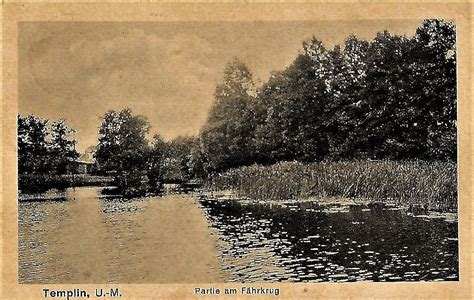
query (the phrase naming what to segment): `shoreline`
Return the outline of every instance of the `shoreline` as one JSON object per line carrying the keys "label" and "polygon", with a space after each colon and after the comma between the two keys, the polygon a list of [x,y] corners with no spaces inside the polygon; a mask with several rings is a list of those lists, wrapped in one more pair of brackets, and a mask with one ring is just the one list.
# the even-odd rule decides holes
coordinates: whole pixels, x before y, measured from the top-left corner
{"label": "shoreline", "polygon": [[399,205],[394,202],[373,201],[368,199],[359,198],[315,197],[311,197],[299,199],[273,200],[262,200],[239,196],[235,191],[229,190],[224,190],[220,191],[205,191],[201,192],[199,197],[206,197],[211,200],[224,201],[237,201],[243,204],[264,204],[285,206],[295,204],[310,203],[314,203],[326,209],[320,211],[329,213],[344,212],[348,212],[350,206],[356,206],[365,207],[361,210],[369,210],[373,208],[385,210],[403,210],[408,216],[427,219],[443,219],[447,222],[458,222],[458,212],[447,211],[443,212],[432,210],[423,210],[419,213],[412,212],[409,206],[403,205]]}

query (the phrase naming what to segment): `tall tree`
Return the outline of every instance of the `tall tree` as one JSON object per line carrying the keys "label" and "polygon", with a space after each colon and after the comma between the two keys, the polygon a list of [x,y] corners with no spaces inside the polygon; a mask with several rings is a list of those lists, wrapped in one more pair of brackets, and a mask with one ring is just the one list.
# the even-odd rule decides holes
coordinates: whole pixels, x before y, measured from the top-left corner
{"label": "tall tree", "polygon": [[416,109],[422,113],[423,118],[417,121],[417,125],[426,128],[426,143],[428,147],[425,156],[436,159],[456,159],[456,109],[457,105],[456,84],[456,29],[454,23],[438,19],[428,19],[423,21],[412,40],[413,44],[412,59],[413,88],[412,93]]}
{"label": "tall tree", "polygon": [[211,109],[209,117],[201,135],[203,150],[209,162],[209,166],[211,170],[219,170],[251,163],[254,159],[253,139],[255,123],[254,119],[255,91],[252,75],[247,67],[240,61],[236,59],[228,64],[224,72],[223,82],[217,86],[215,94],[216,101]]}
{"label": "tall tree", "polygon": [[160,183],[163,177],[164,172],[162,167],[162,163],[165,150],[166,146],[165,142],[159,134],[154,135],[148,160],[147,177],[148,175],[149,184],[152,190],[158,190],[160,187]]}
{"label": "tall tree", "polygon": [[273,75],[268,84],[264,86],[259,96],[260,102],[267,105],[265,120],[257,129],[257,143],[261,153],[269,153],[271,161],[287,160],[294,159],[302,161],[315,161],[324,158],[328,150],[327,138],[324,131],[323,119],[323,113],[328,100],[328,94],[325,77],[326,59],[327,52],[321,42],[315,38],[303,44],[303,49],[291,66],[281,73]]}
{"label": "tall tree", "polygon": [[264,108],[260,110],[261,117],[260,122],[257,123],[255,131],[255,145],[258,162],[267,164],[276,162],[280,160],[291,159],[293,154],[287,148],[286,130],[284,122],[284,109],[286,100],[286,92],[289,88],[289,78],[287,70],[280,72],[273,72],[268,82],[263,85],[258,94],[258,103]]}
{"label": "tall tree", "polygon": [[73,130],[67,127],[64,120],[61,119],[51,124],[51,142],[50,153],[52,157],[52,166],[56,171],[57,174],[64,174],[67,172],[67,168],[70,163],[79,157],[79,153],[75,149],[75,145],[76,141],[68,139]]}
{"label": "tall tree", "polygon": [[342,159],[355,156],[354,150],[357,139],[357,130],[361,119],[364,115],[360,105],[364,96],[363,93],[366,87],[367,61],[367,51],[369,43],[354,36],[351,36],[345,40],[343,49],[336,45],[333,50],[329,52],[327,59],[327,82],[329,94],[329,101],[324,113],[325,117],[326,130],[328,135],[329,157],[333,159]]}
{"label": "tall tree", "polygon": [[49,164],[50,156],[48,138],[49,134],[48,129],[48,120],[45,120],[33,115],[29,115],[25,117],[18,115],[18,152],[19,174],[45,174],[50,172]]}
{"label": "tall tree", "polygon": [[387,31],[379,33],[370,44],[367,53],[367,66],[364,89],[359,102],[362,114],[357,125],[357,134],[353,149],[358,156],[374,159],[393,158],[397,159],[404,158],[407,152],[404,133],[408,115],[409,93],[410,88],[407,75],[407,69],[406,54],[409,49],[409,42],[407,38],[391,34]]}

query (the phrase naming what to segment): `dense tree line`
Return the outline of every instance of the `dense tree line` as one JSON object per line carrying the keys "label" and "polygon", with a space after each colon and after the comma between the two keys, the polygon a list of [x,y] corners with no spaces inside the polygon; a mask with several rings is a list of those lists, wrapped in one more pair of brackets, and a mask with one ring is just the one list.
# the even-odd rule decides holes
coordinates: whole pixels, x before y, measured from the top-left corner
{"label": "dense tree line", "polygon": [[[193,178],[204,178],[211,173],[250,164],[270,164],[281,161],[315,162],[325,160],[381,159],[402,160],[411,159],[434,160],[456,160],[456,37],[454,24],[441,20],[425,20],[411,38],[391,34],[387,31],[379,32],[371,42],[350,35],[343,44],[328,49],[315,37],[303,43],[302,48],[292,64],[282,71],[274,72],[266,83],[259,87],[254,84],[251,71],[238,58],[231,61],[225,69],[222,82],[216,86],[215,100],[206,123],[197,137],[182,137],[166,142],[157,134],[149,141],[150,125],[144,116],[134,114],[128,109],[107,112],[102,118],[98,143],[94,154],[99,172],[113,176],[119,192],[125,196],[142,195],[149,191],[158,191],[164,182],[183,182]],[[73,148],[74,142],[69,139],[70,130],[62,120],[52,123],[34,116],[18,116],[18,149],[20,174],[65,174],[68,161],[79,157]]]}
{"label": "dense tree line", "polygon": [[241,62],[236,59],[227,65],[221,85],[216,87],[215,102],[207,121],[192,152],[190,163],[196,169],[212,172],[254,163],[267,164],[285,160],[311,162],[324,160],[389,159],[456,160],[456,39],[454,23],[432,19],[424,21],[411,38],[391,34],[387,31],[379,32],[372,41],[359,40],[356,36],[349,36],[343,44],[327,50],[315,37],[303,43],[302,49],[291,65],[281,72],[274,72],[268,81],[256,90],[250,70]]}
{"label": "dense tree line", "polygon": [[162,169],[162,181],[165,182],[178,183],[185,182],[195,177],[193,173],[193,170],[190,164],[191,156],[191,149],[196,148],[196,137],[181,137],[181,136],[162,144],[162,159],[161,163]]}
{"label": "dense tree line", "polygon": [[165,143],[158,134],[149,143],[146,137],[150,127],[144,116],[134,116],[128,108],[120,112],[111,111],[104,115],[96,155],[99,168],[114,175],[122,193],[139,194],[159,188],[162,182],[182,182],[194,178],[204,178],[211,173],[250,164],[269,164],[281,161],[294,160],[304,162],[327,160],[380,159],[402,160],[409,159],[438,160],[456,160],[456,56],[454,24],[440,20],[425,20],[411,38],[393,35],[386,31],[378,33],[372,41],[361,40],[354,36],[348,37],[343,44],[327,49],[315,37],[303,43],[301,51],[290,66],[279,72],[274,72],[266,83],[256,88],[250,70],[236,58],[226,66],[222,82],[216,87],[215,100],[207,121],[198,137],[181,137]]}

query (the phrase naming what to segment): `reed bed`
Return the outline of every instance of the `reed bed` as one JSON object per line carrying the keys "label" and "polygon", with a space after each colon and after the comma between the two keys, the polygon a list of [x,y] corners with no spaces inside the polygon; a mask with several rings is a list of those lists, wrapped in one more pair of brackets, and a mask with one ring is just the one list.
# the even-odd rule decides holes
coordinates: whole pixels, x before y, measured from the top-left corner
{"label": "reed bed", "polygon": [[282,162],[268,166],[255,165],[242,167],[213,175],[206,184],[207,189],[214,190],[233,190],[237,195],[262,200],[302,199],[312,197],[333,197],[365,199],[374,202],[388,202],[400,205],[439,211],[457,211],[457,174],[456,163],[444,162],[406,161],[402,162],[388,161],[352,161],[350,162],[325,162],[309,164],[304,164],[297,162]]}

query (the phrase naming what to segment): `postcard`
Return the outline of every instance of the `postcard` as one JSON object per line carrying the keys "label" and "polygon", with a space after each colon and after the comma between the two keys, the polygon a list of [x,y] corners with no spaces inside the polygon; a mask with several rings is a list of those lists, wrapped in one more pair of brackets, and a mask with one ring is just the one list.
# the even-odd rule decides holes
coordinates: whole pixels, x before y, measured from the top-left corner
{"label": "postcard", "polygon": [[247,3],[142,3],[8,2],[3,4],[2,157],[2,293],[4,299],[194,298],[211,299],[390,298],[471,298],[471,113],[471,6],[467,3]]}

